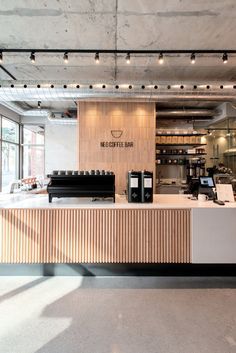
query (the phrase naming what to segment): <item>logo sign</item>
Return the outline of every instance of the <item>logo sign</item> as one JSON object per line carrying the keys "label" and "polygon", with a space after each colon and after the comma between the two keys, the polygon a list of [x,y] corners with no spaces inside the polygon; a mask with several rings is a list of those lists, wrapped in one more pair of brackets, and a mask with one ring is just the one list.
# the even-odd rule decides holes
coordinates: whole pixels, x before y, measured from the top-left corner
{"label": "logo sign", "polygon": [[112,137],[116,138],[120,138],[122,136],[123,132],[122,130],[111,130],[111,133]]}
{"label": "logo sign", "polygon": [[[101,141],[100,143],[100,147],[116,148],[116,147],[121,148],[130,148],[134,147],[134,145],[133,141]],[[117,139],[121,137],[123,133],[123,131],[121,130],[111,130],[111,134],[113,138],[117,138]]]}

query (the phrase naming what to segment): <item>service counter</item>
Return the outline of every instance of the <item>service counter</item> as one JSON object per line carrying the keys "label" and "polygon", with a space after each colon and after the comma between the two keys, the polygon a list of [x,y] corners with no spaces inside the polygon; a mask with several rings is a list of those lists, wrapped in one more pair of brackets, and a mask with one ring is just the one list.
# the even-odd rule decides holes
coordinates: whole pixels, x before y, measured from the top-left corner
{"label": "service counter", "polygon": [[188,195],[154,195],[154,202],[150,204],[140,204],[128,203],[124,196],[116,195],[116,203],[109,201],[93,201],[81,198],[71,198],[53,199],[53,203],[48,204],[48,195],[15,194],[11,195],[0,194],[0,263],[236,263],[236,203],[227,203],[222,207],[210,201],[200,203],[200,202],[188,199]]}

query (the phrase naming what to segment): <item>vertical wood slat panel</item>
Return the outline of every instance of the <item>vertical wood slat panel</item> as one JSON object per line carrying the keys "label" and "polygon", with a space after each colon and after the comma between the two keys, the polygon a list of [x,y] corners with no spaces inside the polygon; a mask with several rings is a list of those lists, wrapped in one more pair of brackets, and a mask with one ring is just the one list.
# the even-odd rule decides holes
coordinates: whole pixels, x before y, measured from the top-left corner
{"label": "vertical wood slat panel", "polygon": [[191,263],[191,257],[190,210],[186,209],[45,209],[1,209],[0,214],[0,263]]}

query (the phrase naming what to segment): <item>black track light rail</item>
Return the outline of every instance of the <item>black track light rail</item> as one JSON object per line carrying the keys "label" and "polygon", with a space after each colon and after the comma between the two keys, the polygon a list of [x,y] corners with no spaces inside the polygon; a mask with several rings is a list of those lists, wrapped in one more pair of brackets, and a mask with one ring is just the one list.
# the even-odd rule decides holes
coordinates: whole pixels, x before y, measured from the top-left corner
{"label": "black track light rail", "polygon": [[156,50],[147,50],[125,49],[67,49],[69,48],[61,49],[33,49],[9,48],[0,49],[0,52],[5,53],[35,53],[33,54],[40,53],[68,53],[87,54],[92,53],[94,54],[98,53],[103,54],[101,53],[108,54],[152,54],[193,54],[191,53],[200,54],[221,54],[225,53],[232,54],[236,54],[236,49],[203,49],[173,50],[160,49]]}
{"label": "black track light rail", "polygon": [[0,69],[1,69],[10,77],[14,80],[17,80],[16,77],[11,74],[4,66],[0,65]]}

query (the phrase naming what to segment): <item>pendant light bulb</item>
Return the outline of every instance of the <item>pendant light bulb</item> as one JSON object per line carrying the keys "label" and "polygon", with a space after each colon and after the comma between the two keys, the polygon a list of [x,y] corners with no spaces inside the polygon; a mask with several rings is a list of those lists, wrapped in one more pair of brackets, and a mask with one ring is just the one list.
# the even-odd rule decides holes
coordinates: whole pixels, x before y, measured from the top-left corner
{"label": "pendant light bulb", "polygon": [[162,53],[160,53],[159,56],[158,60],[159,64],[163,64],[164,62],[164,58]]}
{"label": "pendant light bulb", "polygon": [[226,52],[225,52],[222,57],[223,62],[225,65],[228,61],[228,56]]}
{"label": "pendant light bulb", "polygon": [[38,109],[41,109],[41,101],[38,101]]}
{"label": "pendant light bulb", "polygon": [[97,51],[95,55],[95,60],[96,64],[98,64],[100,59],[99,58],[99,54]]}
{"label": "pendant light bulb", "polygon": [[195,59],[195,55],[193,52],[191,55],[191,64],[195,64],[196,58]]}
{"label": "pendant light bulb", "polygon": [[69,60],[68,56],[68,52],[65,52],[63,58],[65,64],[68,64]]}
{"label": "pendant light bulb", "polygon": [[35,52],[31,52],[30,59],[32,64],[33,63],[34,65],[35,61]]}
{"label": "pendant light bulb", "polygon": [[130,53],[127,53],[126,58],[126,63],[129,64],[130,64]]}

